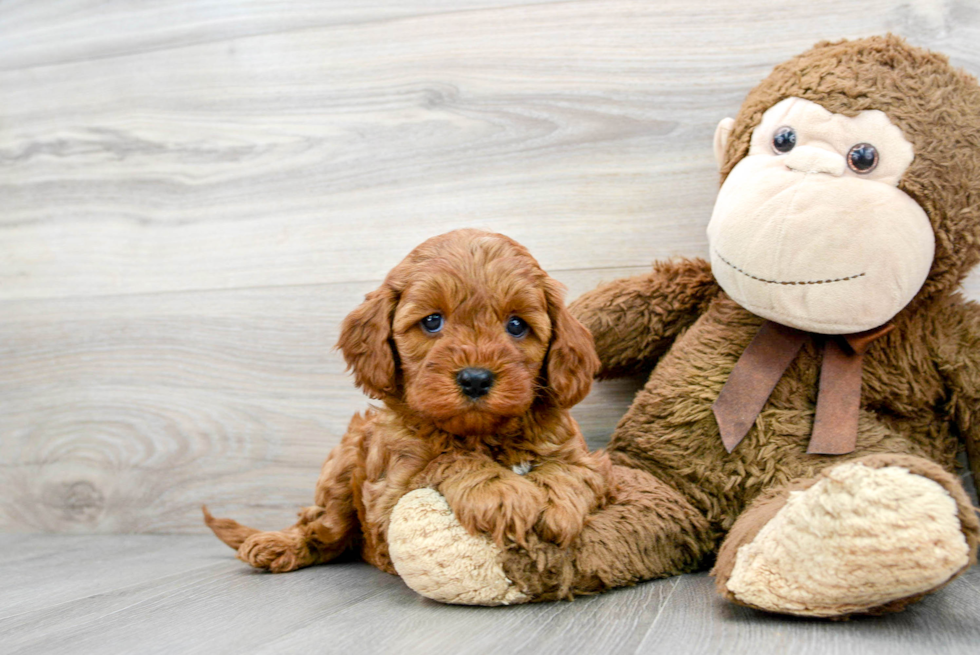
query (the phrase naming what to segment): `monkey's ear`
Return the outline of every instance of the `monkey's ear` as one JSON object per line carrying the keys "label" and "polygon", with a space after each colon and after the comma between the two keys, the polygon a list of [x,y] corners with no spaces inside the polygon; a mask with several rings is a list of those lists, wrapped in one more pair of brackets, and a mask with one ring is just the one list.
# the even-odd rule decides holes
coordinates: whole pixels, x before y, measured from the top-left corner
{"label": "monkey's ear", "polygon": [[583,399],[589,392],[593,378],[600,368],[600,362],[595,350],[593,338],[589,330],[570,313],[563,300],[564,287],[550,277],[546,282],[545,287],[549,315],[552,325],[552,336],[547,358],[547,387],[556,406],[566,409],[572,407]]}
{"label": "monkey's ear", "polygon": [[353,371],[356,384],[370,397],[380,399],[394,394],[396,390],[396,368],[395,355],[391,341],[392,333],[391,325],[396,303],[395,292],[386,284],[365,296],[365,301],[351,312],[343,321],[337,347],[341,350],[349,370]]}
{"label": "monkey's ear", "polygon": [[715,131],[713,145],[715,159],[718,166],[719,170],[724,166],[725,160],[725,155],[728,139],[735,122],[734,118],[726,117],[720,121]]}

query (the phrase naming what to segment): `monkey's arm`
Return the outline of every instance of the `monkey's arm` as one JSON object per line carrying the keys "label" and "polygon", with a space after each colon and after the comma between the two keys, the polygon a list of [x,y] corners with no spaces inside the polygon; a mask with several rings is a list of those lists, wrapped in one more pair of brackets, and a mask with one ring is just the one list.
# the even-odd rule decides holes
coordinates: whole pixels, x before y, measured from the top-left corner
{"label": "monkey's arm", "polygon": [[937,333],[945,336],[939,342],[939,359],[941,371],[946,381],[950,395],[948,401],[956,427],[965,444],[969,465],[975,481],[980,485],[980,304],[970,301],[951,304],[937,318]]}
{"label": "monkey's arm", "polygon": [[606,379],[639,373],[652,367],[679,334],[697,319],[720,289],[711,273],[710,264],[702,259],[679,259],[654,263],[652,272],[607,283],[582,295],[570,305],[570,311],[591,331],[602,366],[596,377]]}

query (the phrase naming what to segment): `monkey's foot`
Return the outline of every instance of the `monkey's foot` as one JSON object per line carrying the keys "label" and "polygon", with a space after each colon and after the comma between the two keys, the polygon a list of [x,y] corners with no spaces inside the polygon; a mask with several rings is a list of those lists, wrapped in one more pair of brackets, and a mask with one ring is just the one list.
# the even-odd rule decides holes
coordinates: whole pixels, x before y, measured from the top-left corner
{"label": "monkey's foot", "polygon": [[721,550],[715,572],[721,593],[738,603],[773,612],[820,617],[837,617],[855,613],[879,613],[899,610],[944,585],[971,564],[976,528],[960,506],[966,497],[952,476],[940,470],[936,472],[948,478],[943,484],[901,466],[870,466],[855,461],[830,468],[805,488],[753,505],[742,516],[729,537],[736,542]]}
{"label": "monkey's foot", "polygon": [[473,605],[504,605],[521,603],[529,600],[505,574],[499,560],[500,550],[487,536],[473,536],[458,522],[444,497],[433,489],[418,489],[402,497],[392,512],[388,530],[389,553],[396,570],[409,587],[421,595],[443,603]]}

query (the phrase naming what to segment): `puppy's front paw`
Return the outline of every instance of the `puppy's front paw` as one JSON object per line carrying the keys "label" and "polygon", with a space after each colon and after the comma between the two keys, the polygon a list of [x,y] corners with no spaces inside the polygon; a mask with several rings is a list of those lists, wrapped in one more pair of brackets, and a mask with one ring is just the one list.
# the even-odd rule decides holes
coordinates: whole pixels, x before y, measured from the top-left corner
{"label": "puppy's front paw", "polygon": [[238,549],[238,558],[254,567],[265,569],[275,573],[291,571],[312,564],[312,555],[304,541],[301,537],[280,532],[260,532],[247,538]]}
{"label": "puppy's front paw", "polygon": [[585,518],[585,513],[570,505],[551,502],[547,505],[543,511],[537,525],[537,531],[541,538],[554,543],[563,548],[567,548],[583,529]]}
{"label": "puppy's front paw", "polygon": [[509,540],[522,546],[526,546],[526,536],[535,525],[542,511],[546,498],[543,490],[513,474],[470,486],[464,485],[448,485],[442,490],[458,520],[471,534],[488,533],[497,545],[503,547],[505,541]]}

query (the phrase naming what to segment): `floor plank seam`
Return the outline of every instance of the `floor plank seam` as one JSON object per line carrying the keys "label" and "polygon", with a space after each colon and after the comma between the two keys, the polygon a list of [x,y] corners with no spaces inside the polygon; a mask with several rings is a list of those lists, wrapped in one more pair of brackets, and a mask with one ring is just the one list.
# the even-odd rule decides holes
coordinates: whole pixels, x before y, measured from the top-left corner
{"label": "floor plank seam", "polygon": [[408,20],[421,20],[479,12],[500,11],[511,9],[564,4],[579,4],[582,0],[557,0],[523,4],[519,2],[497,6],[491,5],[483,7],[395,16],[388,16],[365,20],[300,26],[269,31],[260,31],[229,36],[222,38],[177,44],[162,45],[145,49],[111,53],[80,59],[67,59],[10,68],[0,67],[0,74],[40,70],[62,66],[70,66],[92,62],[101,62],[167,52],[175,52],[189,48],[213,46],[255,38],[265,38],[277,35],[292,35],[319,30],[328,31],[368,25],[383,25]]}
{"label": "floor plank seam", "polygon": [[259,652],[266,648],[275,648],[275,644],[279,641],[287,637],[291,634],[307,628],[326,618],[345,613],[350,609],[359,605],[364,602],[376,597],[384,593],[389,593],[392,591],[386,588],[374,589],[360,596],[355,600],[324,614],[315,616],[304,622],[298,625],[293,626],[292,629],[285,633],[259,643],[255,644],[254,651]]}
{"label": "floor plank seam", "polygon": [[[101,293],[81,296],[77,294],[67,295],[19,296],[0,299],[0,306],[9,303],[42,302],[51,302],[61,300],[81,300],[141,298],[151,298],[161,296],[173,296],[183,294],[201,294],[240,293],[285,290],[295,290],[367,285],[379,285],[383,278],[326,282],[307,282],[280,284],[217,287],[194,287],[143,292]],[[648,262],[617,265],[574,268],[548,268],[550,274],[559,276],[565,273],[597,272],[606,271],[623,271],[627,269],[637,269],[636,273],[646,272],[652,266],[653,258]],[[694,257],[700,255],[688,253],[677,257]]]}
{"label": "floor plank seam", "polygon": [[97,597],[112,593],[120,592],[156,583],[172,578],[182,578],[206,569],[216,567],[224,567],[228,570],[220,572],[207,578],[196,578],[187,584],[192,584],[202,579],[210,579],[233,569],[227,565],[231,563],[216,563],[145,580],[120,587],[114,587],[98,593],[80,596],[41,608],[4,616],[0,616],[0,623],[12,619],[43,611],[48,611]]}
{"label": "floor plank seam", "polygon": [[[134,608],[136,608],[156,599],[177,593],[190,587],[216,579],[224,575],[227,571],[223,571],[212,575],[201,577],[196,576],[186,582],[175,587],[164,590],[133,603],[129,604],[107,613],[92,618],[80,624],[76,628],[83,628],[101,621],[106,618]],[[184,572],[170,577],[185,577]],[[187,573],[192,573],[196,570],[192,570]]]}
{"label": "floor plank seam", "polygon": [[674,580],[670,591],[659,608],[649,627],[645,632],[634,652],[635,655],[644,650],[644,645],[647,639],[657,625],[664,611],[670,602],[683,577],[684,576],[676,576]]}

